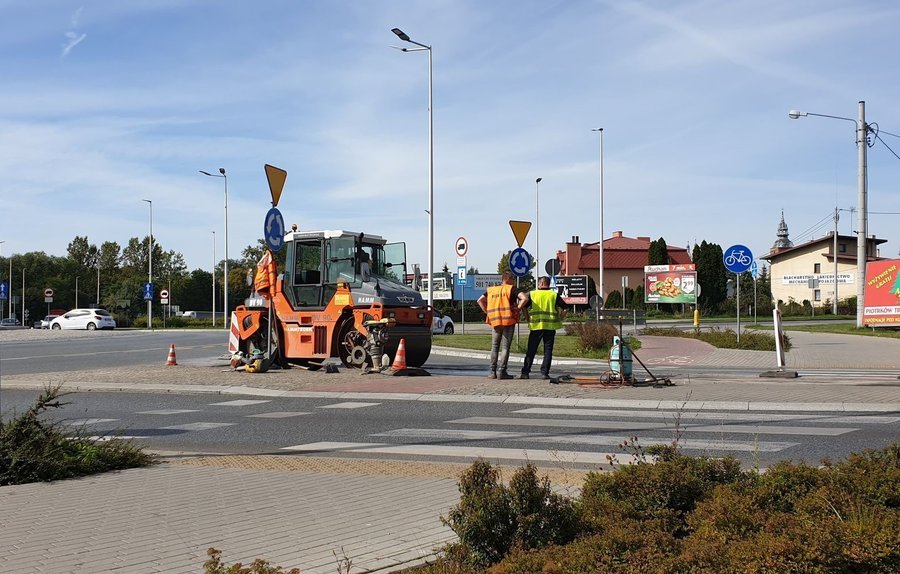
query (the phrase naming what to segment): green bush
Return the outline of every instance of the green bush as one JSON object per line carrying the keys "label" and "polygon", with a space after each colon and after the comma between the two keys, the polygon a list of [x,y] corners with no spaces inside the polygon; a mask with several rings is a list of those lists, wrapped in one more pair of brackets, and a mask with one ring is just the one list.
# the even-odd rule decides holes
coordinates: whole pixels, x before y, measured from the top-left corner
{"label": "green bush", "polygon": [[221,551],[215,548],[210,548],[206,551],[209,558],[204,564],[204,574],[300,574],[300,568],[293,568],[285,571],[282,567],[270,565],[268,561],[261,559],[254,560],[252,564],[246,567],[240,563],[236,563],[232,565],[226,565],[221,562]]}
{"label": "green bush", "polygon": [[484,566],[498,562],[514,548],[528,549],[570,542],[579,530],[577,512],[571,500],[552,492],[547,478],[539,479],[533,464],[528,464],[516,471],[507,487],[501,483],[499,469],[480,458],[461,476],[459,487],[461,494],[460,503],[451,509],[447,517],[441,520],[459,536],[459,547],[455,550],[467,562],[476,566]]}
{"label": "green bush", "polygon": [[[774,351],[776,342],[774,334],[761,331],[752,331],[748,330],[742,331],[740,342],[738,342],[736,332],[730,329],[721,329],[717,327],[704,331],[683,330],[675,328],[648,327],[642,332],[646,335],[691,338],[701,340],[719,348],[751,350]],[[790,337],[786,333],[783,338],[785,352],[791,348]]]}
{"label": "green bush", "polygon": [[611,324],[606,322],[586,321],[575,323],[566,323],[564,327],[566,335],[578,337],[580,342],[580,349],[586,351],[604,351],[612,347],[613,337],[618,335],[618,330]]}
{"label": "green bush", "polygon": [[81,431],[65,429],[54,423],[42,420],[41,416],[49,409],[62,407],[60,386],[46,388],[27,412],[0,424],[0,486],[45,481],[59,480],[109,471],[150,465],[154,458],[130,442],[114,438],[104,442],[96,442],[84,437]]}

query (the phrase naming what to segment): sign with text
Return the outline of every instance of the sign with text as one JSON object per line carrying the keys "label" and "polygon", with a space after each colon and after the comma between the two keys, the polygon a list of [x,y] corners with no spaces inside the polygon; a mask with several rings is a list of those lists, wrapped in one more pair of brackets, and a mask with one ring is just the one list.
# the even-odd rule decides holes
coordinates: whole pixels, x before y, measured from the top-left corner
{"label": "sign with text", "polygon": [[864,299],[863,325],[874,327],[900,326],[900,272],[900,259],[867,262],[866,268],[866,277]]}
{"label": "sign with text", "polygon": [[573,276],[555,276],[555,285],[558,295],[568,304],[588,304],[588,279],[586,275],[577,275]]}
{"label": "sign with text", "polygon": [[[834,273],[829,274],[807,275],[785,275],[781,277],[781,285],[801,285],[808,284],[810,279],[816,278],[820,285],[830,285],[834,283]],[[838,284],[854,284],[853,273],[838,273]]]}
{"label": "sign with text", "polygon": [[694,264],[682,264],[678,265],[656,265],[644,267],[645,275],[644,289],[645,293],[645,303],[673,303],[696,304],[697,300],[697,278]]}
{"label": "sign with text", "polygon": [[457,281],[454,282],[454,300],[475,301],[486,292],[488,287],[499,285],[502,279],[501,274],[467,274],[464,279],[460,280],[457,276]]}

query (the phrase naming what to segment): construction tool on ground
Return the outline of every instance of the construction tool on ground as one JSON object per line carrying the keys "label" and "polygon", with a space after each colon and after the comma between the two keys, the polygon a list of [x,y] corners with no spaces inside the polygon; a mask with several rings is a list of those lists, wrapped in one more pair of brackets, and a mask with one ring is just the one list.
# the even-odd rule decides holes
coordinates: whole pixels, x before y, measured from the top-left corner
{"label": "construction tool on ground", "polygon": [[[580,386],[591,387],[617,388],[624,386],[651,386],[658,387],[674,385],[668,377],[656,377],[637,356],[627,343],[622,335],[622,322],[620,318],[617,334],[613,338],[613,344],[610,351],[607,363],[608,369],[596,377],[563,375],[550,380],[550,384],[574,383]],[[637,361],[650,377],[649,379],[636,379],[633,374],[633,360]]]}

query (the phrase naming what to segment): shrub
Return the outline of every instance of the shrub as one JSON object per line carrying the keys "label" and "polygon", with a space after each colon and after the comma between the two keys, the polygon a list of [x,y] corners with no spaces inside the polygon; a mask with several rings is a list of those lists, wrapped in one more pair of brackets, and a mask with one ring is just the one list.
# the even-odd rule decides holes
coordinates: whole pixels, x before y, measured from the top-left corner
{"label": "shrub", "polygon": [[[728,329],[722,329],[715,327],[707,331],[698,332],[691,330],[687,331],[675,328],[649,327],[643,331],[645,335],[692,338],[704,341],[718,348],[771,351],[775,351],[775,334],[759,331],[742,331],[739,344],[735,331]],[[783,338],[785,351],[791,348],[790,338],[786,333]]]}
{"label": "shrub", "polygon": [[514,547],[524,550],[572,541],[579,529],[576,510],[571,500],[552,492],[548,478],[538,479],[534,465],[528,464],[516,471],[507,487],[501,483],[499,470],[483,459],[478,459],[462,474],[459,487],[461,494],[460,503],[451,509],[447,518],[441,520],[459,536],[459,550],[468,562],[476,566],[484,566],[498,562]]}
{"label": "shrub", "polygon": [[210,548],[206,551],[209,558],[204,564],[204,574],[300,574],[300,568],[293,568],[289,570],[285,570],[278,566],[272,566],[268,561],[261,559],[254,560],[252,564],[245,568],[240,562],[229,566],[221,563],[221,550],[214,548]]}
{"label": "shrub", "polygon": [[83,436],[81,432],[61,428],[58,424],[42,420],[41,416],[49,409],[65,406],[59,399],[66,394],[58,386],[46,388],[36,400],[35,404],[22,415],[0,424],[0,485],[8,485],[57,480],[121,469],[145,466],[153,462],[153,457],[130,442],[113,438],[105,442],[95,442]]}
{"label": "shrub", "polygon": [[618,335],[618,330],[611,324],[606,322],[587,321],[576,323],[567,323],[564,328],[567,335],[579,337],[581,351],[603,351],[612,347],[614,336]]}
{"label": "shrub", "polygon": [[694,508],[699,501],[709,496],[714,486],[735,482],[742,477],[739,461],[733,458],[715,459],[704,457],[690,457],[675,453],[669,453],[666,458],[654,464],[639,464],[619,467],[612,473],[589,473],[584,485],[581,499],[583,518],[593,531],[602,532],[611,525],[610,516],[629,519],[651,519],[660,520],[667,524],[673,534],[682,535],[685,530],[685,518]]}

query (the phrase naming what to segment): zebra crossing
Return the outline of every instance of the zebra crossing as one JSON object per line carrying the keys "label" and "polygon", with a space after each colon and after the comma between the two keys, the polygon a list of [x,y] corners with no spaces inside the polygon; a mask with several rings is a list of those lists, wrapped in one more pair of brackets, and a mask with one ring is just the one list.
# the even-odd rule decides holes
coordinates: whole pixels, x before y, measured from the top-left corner
{"label": "zebra crossing", "polygon": [[[641,447],[676,444],[689,454],[723,455],[745,453],[783,453],[803,444],[843,437],[876,425],[890,425],[900,423],[900,417],[890,414],[811,412],[774,412],[665,410],[632,408],[597,408],[522,405],[522,408],[498,407],[501,412],[493,416],[470,416],[441,418],[428,427],[401,426],[369,432],[350,441],[334,441],[320,435],[309,441],[275,447],[286,452],[310,456],[372,455],[434,460],[483,458],[504,462],[569,462],[575,464],[604,464],[612,457],[623,463],[634,459],[620,448],[636,438]],[[149,430],[199,432],[241,426],[240,418],[224,422],[204,419],[204,408],[146,410],[135,413],[159,420],[159,426]],[[268,410],[239,414],[244,418],[298,427],[300,418],[314,417],[328,410],[357,411],[379,407],[383,402],[344,401],[330,404],[307,405],[301,410]],[[250,407],[277,406],[272,399],[240,399],[208,403],[208,407],[225,407],[239,412]],[[65,421],[69,425],[85,428],[113,423],[118,419],[102,418],[86,418]],[[164,420],[189,415],[193,420],[167,424]],[[134,439],[151,438],[151,432],[127,436]],[[108,436],[98,435],[95,440],[108,440]]]}

